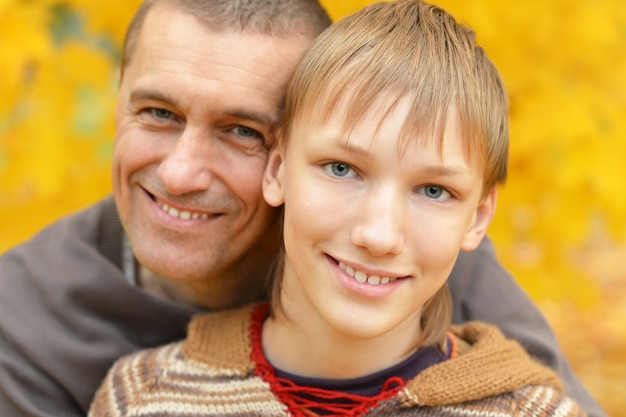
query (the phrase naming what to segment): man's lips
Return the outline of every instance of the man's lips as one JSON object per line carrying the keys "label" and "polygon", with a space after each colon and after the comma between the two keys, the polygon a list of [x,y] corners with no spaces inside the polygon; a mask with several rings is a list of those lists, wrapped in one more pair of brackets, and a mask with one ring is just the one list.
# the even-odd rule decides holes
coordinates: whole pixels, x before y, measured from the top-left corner
{"label": "man's lips", "polygon": [[196,212],[187,210],[180,210],[176,208],[171,207],[164,203],[159,203],[157,200],[157,204],[161,209],[162,211],[166,213],[170,216],[179,219],[185,220],[206,219],[209,217],[209,214],[207,213]]}
{"label": "man's lips", "polygon": [[187,220],[208,219],[209,217],[213,217],[219,214],[193,210],[186,208],[178,208],[164,202],[160,200],[154,195],[146,191],[152,201],[165,213],[174,218],[183,220]]}

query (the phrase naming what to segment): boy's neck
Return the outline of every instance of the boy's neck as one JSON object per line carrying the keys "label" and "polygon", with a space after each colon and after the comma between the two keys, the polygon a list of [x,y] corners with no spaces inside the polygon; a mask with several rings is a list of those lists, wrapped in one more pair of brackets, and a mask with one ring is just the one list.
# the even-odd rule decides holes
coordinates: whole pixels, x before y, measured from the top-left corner
{"label": "boy's neck", "polygon": [[372,339],[361,339],[345,336],[322,324],[316,325],[289,314],[287,319],[280,311],[263,322],[262,343],[265,356],[272,365],[283,371],[300,376],[333,379],[347,379],[360,377],[383,370],[403,361],[418,349],[419,325],[410,326],[412,329],[398,328],[388,334]]}

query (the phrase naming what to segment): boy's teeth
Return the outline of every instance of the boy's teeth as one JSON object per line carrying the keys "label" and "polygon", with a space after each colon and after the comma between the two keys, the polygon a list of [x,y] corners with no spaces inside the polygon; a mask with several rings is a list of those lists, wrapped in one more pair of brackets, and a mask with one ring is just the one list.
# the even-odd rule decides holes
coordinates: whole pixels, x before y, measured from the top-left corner
{"label": "boy's teeth", "polygon": [[344,264],[343,262],[339,262],[339,267],[351,276],[358,282],[362,284],[366,283],[371,285],[375,285],[386,284],[393,281],[397,278],[381,277],[376,275],[368,276],[362,271],[356,271],[349,266]]}
{"label": "boy's teeth", "polygon": [[379,285],[381,282],[381,277],[377,276],[370,276],[368,279],[368,283],[372,285]]}

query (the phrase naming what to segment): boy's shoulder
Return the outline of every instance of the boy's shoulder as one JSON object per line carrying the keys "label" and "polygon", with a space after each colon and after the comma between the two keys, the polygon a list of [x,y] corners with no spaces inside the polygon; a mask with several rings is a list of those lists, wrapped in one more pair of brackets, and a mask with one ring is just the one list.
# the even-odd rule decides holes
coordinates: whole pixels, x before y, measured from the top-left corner
{"label": "boy's shoulder", "polygon": [[92,405],[90,416],[116,415],[114,410],[127,410],[122,415],[140,414],[148,411],[163,415],[176,414],[184,408],[186,416],[243,415],[249,406],[250,398],[255,398],[255,406],[271,415],[284,415],[284,407],[271,393],[264,381],[254,375],[254,364],[250,359],[248,328],[253,313],[258,310],[258,304],[242,308],[198,315],[190,322],[188,335],[185,340],[137,352],[124,357],[115,363],[100,388]]}
{"label": "boy's shoulder", "polygon": [[407,392],[416,405],[431,406],[446,404],[453,404],[482,399],[488,397],[511,393],[533,386],[545,387],[562,393],[562,385],[560,380],[552,370],[540,364],[531,358],[518,342],[507,338],[494,326],[480,322],[470,322],[462,325],[452,325],[450,330],[456,351],[451,359],[433,366],[423,371],[407,384]]}
{"label": "boy's shoulder", "polygon": [[585,416],[579,406],[564,394],[561,382],[553,371],[532,359],[518,342],[506,338],[498,328],[482,322],[469,322],[462,325],[454,325],[449,328],[454,347],[451,359],[435,365],[423,371],[407,384],[402,392],[404,406],[444,407],[453,414],[455,409],[461,414],[469,412],[479,415],[484,412],[503,410],[509,410],[511,415],[525,415],[542,409],[542,415]]}

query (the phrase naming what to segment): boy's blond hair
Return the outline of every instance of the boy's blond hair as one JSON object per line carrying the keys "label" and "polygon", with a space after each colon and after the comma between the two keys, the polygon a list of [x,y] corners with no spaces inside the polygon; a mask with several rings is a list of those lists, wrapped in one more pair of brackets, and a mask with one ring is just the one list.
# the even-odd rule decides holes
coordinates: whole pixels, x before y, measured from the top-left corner
{"label": "boy's blond hair", "polygon": [[[483,197],[506,179],[508,151],[508,106],[505,89],[498,72],[475,41],[475,33],[468,27],[458,24],[453,17],[439,7],[416,0],[401,0],[389,3],[375,3],[333,25],[314,41],[297,68],[288,88],[284,114],[279,129],[278,146],[287,146],[294,123],[305,121],[318,125],[325,123],[340,102],[347,110],[344,128],[345,138],[365,112],[381,95],[394,94],[399,99],[406,96],[413,98],[412,107],[403,127],[399,141],[400,148],[419,137],[438,138],[436,145],[440,151],[447,111],[458,110],[467,161],[475,161],[483,174]],[[422,316],[422,345],[442,344],[451,318],[451,302],[447,284],[425,305]]]}

